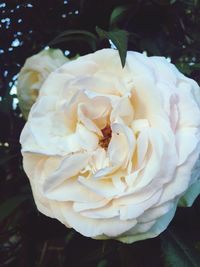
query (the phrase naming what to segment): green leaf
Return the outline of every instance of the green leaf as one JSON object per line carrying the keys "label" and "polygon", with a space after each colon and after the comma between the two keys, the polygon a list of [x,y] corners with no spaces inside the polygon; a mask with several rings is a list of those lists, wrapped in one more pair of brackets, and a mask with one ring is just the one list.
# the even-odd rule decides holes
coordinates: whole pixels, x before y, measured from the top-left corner
{"label": "green leaf", "polygon": [[88,31],[80,30],[66,30],[68,31],[64,31],[57,36],[56,38],[69,36],[74,35],[80,34],[86,36],[87,36],[96,40],[97,39],[95,35],[92,33]]}
{"label": "green leaf", "polygon": [[171,5],[175,3],[177,1],[175,0],[171,0],[170,3]]}
{"label": "green leaf", "polygon": [[69,31],[65,31],[60,34],[54,39],[48,43],[49,46],[64,42],[75,41],[83,41],[88,43],[94,52],[96,49],[98,40],[96,36],[92,33],[87,31],[81,30],[67,30]]}
{"label": "green leaf", "polygon": [[100,261],[97,265],[97,267],[107,267],[108,265],[108,264],[107,260],[104,259]]}
{"label": "green leaf", "polygon": [[111,40],[116,47],[119,53],[119,54],[121,61],[122,67],[126,66],[125,65],[126,57],[127,53],[128,37],[128,32],[124,30],[117,29],[112,31],[106,31],[98,27],[96,27],[96,30],[98,34],[101,39],[106,39]]}
{"label": "green leaf", "polygon": [[186,75],[190,75],[192,71],[192,68],[187,64],[189,63],[176,63],[176,66],[180,71],[181,72]]}
{"label": "green leaf", "polygon": [[127,9],[127,6],[119,6],[115,8],[114,9],[111,14],[110,19],[110,23],[109,21],[110,27],[110,28],[114,28],[116,27],[118,22],[123,18],[126,13]]}
{"label": "green leaf", "polygon": [[161,235],[162,248],[163,254],[166,264],[167,267],[199,267],[200,265],[200,256],[197,252],[187,240],[184,240],[173,231],[169,230],[164,233],[166,234]]}
{"label": "green leaf", "polygon": [[0,205],[0,222],[7,218],[10,214],[14,212],[26,199],[27,201],[27,196],[17,196],[13,197],[7,200],[1,204]]}
{"label": "green leaf", "polygon": [[179,206],[184,207],[191,207],[193,203],[200,193],[200,180],[197,181],[189,187],[185,194],[183,196],[179,201]]}
{"label": "green leaf", "polygon": [[200,63],[197,63],[191,66],[193,68],[191,69],[199,70],[200,68]]}

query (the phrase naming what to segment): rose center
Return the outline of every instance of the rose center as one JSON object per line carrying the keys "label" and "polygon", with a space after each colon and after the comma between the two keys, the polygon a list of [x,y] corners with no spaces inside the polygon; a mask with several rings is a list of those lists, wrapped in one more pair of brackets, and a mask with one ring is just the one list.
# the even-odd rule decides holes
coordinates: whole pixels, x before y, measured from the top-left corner
{"label": "rose center", "polygon": [[99,144],[102,148],[107,149],[111,139],[112,135],[112,131],[110,126],[108,125],[102,129],[101,130],[101,131],[103,135],[104,136],[100,139]]}

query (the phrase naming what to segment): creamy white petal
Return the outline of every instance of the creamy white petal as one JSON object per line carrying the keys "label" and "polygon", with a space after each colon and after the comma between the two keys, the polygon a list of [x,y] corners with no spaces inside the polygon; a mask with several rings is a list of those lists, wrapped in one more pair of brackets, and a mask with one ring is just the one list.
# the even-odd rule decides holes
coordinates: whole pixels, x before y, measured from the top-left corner
{"label": "creamy white petal", "polygon": [[157,192],[151,197],[146,201],[143,201],[139,203],[135,204],[134,202],[131,204],[127,204],[120,208],[120,219],[123,220],[127,220],[131,219],[136,218],[139,216],[146,210],[150,207],[158,203],[160,197],[162,192],[162,190],[161,190]]}
{"label": "creamy white petal", "polygon": [[199,152],[200,146],[199,143],[197,147],[195,150],[187,159],[187,163],[185,164],[183,164],[177,167],[173,180],[169,183],[165,185],[165,189],[160,200],[160,204],[164,203],[167,201],[171,200],[180,195],[184,193],[189,186],[190,185],[191,173],[195,163],[197,160],[199,156]]}
{"label": "creamy white petal", "polygon": [[60,165],[51,175],[47,176],[43,185],[44,192],[52,191],[55,187],[59,186],[61,183],[70,178],[75,176],[84,168],[87,163],[89,159],[89,155],[86,153],[82,153],[78,154],[73,154],[66,157],[60,162]]}
{"label": "creamy white petal", "polygon": [[134,110],[128,97],[122,97],[119,101],[115,106],[112,111],[110,118],[110,121],[113,122],[119,117],[123,119],[123,121],[127,124],[125,125],[130,125],[132,123],[134,114]]}
{"label": "creamy white petal", "polygon": [[148,131],[145,131],[145,130],[141,132],[140,133],[137,139],[137,165],[139,168],[142,164],[145,158],[147,151],[149,143],[149,140]]}
{"label": "creamy white petal", "polygon": [[79,176],[78,181],[85,187],[89,189],[93,192],[94,192],[98,195],[107,198],[112,198],[116,196],[120,193],[124,191],[124,188],[116,188],[111,180],[111,179],[98,180],[90,179],[86,179],[83,177]]}
{"label": "creamy white petal", "polygon": [[121,221],[116,218],[108,219],[90,219],[80,215],[80,214],[73,212],[71,205],[71,204],[62,203],[58,203],[58,207],[56,208],[60,208],[66,221],[68,222],[70,226],[80,233],[86,236],[93,237],[104,234],[107,236],[114,237],[119,235],[126,231],[127,231],[131,228],[137,223],[136,220]]}
{"label": "creamy white petal", "polygon": [[185,161],[196,148],[198,143],[199,143],[199,139],[197,135],[197,129],[193,128],[186,128],[182,130],[179,130],[176,134],[176,142],[178,154],[179,159],[178,161],[178,165],[180,165],[184,163]]}
{"label": "creamy white petal", "polygon": [[104,200],[104,198],[84,186],[77,181],[77,179],[68,179],[59,186],[58,186],[52,190],[47,192],[44,192],[44,196],[48,198],[50,200],[62,201],[79,202],[83,203],[98,202]]}
{"label": "creamy white petal", "polygon": [[108,204],[110,200],[108,199],[103,199],[99,201],[94,202],[96,201],[90,202],[92,201],[84,202],[74,202],[73,207],[74,211],[79,212],[81,212],[87,210],[91,210],[92,213],[92,210],[100,208]]}
{"label": "creamy white petal", "polygon": [[77,124],[76,133],[77,138],[76,142],[80,144],[81,149],[83,149],[91,152],[98,148],[99,139],[98,136],[92,132],[90,132],[87,128],[80,124]]}

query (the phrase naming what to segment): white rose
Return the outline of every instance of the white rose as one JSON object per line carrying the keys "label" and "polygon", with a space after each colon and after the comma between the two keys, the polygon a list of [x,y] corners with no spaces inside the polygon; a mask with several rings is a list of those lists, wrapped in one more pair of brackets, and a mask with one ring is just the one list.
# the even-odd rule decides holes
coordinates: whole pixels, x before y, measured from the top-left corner
{"label": "white rose", "polygon": [[187,192],[186,199],[190,198],[190,205],[199,192],[198,159],[200,151],[200,97],[199,88],[196,82],[186,77],[177,70],[175,66],[162,57],[148,57],[142,54],[129,51],[127,55],[126,66],[122,69],[117,50],[105,49],[92,54],[86,55],[64,65],[52,73],[44,83],[38,100],[32,108],[29,118],[22,132],[21,139],[24,168],[30,180],[36,204],[39,210],[48,216],[56,218],[68,227],[71,227],[83,235],[98,239],[112,238],[128,243],[157,236],[165,229],[173,217],[179,200],[189,188],[197,188],[198,192],[191,194]]}
{"label": "white rose", "polygon": [[17,92],[19,101],[19,105],[25,118],[27,118],[31,107],[38,97],[39,91],[43,83],[46,79],[50,73],[68,61],[68,58],[64,56],[61,50],[57,49],[47,49],[49,50],[44,50],[35,55],[32,56],[27,59],[19,74],[17,88]]}

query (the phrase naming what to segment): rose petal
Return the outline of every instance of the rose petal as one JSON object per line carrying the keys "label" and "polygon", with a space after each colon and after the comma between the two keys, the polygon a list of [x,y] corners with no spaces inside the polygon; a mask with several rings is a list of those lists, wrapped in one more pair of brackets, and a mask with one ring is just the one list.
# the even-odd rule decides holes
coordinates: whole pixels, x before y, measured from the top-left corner
{"label": "rose petal", "polygon": [[115,218],[109,219],[104,219],[100,220],[96,219],[89,219],[77,213],[73,212],[71,205],[72,204],[58,203],[58,207],[56,204],[55,208],[59,208],[62,212],[63,215],[71,227],[72,225],[74,229],[85,236],[95,237],[104,234],[111,237],[117,236],[122,233],[129,230],[131,228],[136,224],[136,220],[121,221]]}
{"label": "rose petal", "polygon": [[82,153],[80,154],[76,154],[68,156],[63,159],[58,167],[52,174],[47,177],[46,178],[44,184],[43,183],[44,192],[52,191],[55,187],[59,185],[66,180],[72,177],[77,175],[85,166],[87,163],[89,159],[89,155],[86,153]]}

